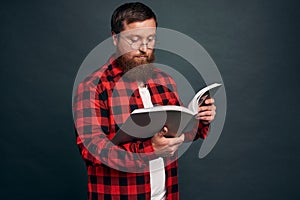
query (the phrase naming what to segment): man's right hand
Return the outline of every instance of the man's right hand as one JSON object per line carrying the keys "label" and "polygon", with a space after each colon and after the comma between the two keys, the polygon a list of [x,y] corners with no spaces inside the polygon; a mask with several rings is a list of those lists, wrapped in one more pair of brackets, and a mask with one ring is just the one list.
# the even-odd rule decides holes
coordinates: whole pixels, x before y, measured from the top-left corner
{"label": "man's right hand", "polygon": [[161,131],[155,134],[151,139],[152,145],[154,149],[154,151],[157,156],[164,157],[168,157],[173,156],[176,151],[177,151],[179,146],[183,143],[184,139],[184,133],[183,135],[182,133],[180,137],[171,138],[167,138],[163,136],[168,133],[168,131],[167,127],[164,127]]}

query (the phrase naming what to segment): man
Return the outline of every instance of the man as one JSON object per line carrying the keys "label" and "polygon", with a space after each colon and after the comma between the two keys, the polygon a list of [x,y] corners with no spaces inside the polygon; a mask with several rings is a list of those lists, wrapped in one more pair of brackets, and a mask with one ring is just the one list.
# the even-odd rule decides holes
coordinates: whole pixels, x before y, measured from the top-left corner
{"label": "man", "polygon": [[165,127],[151,138],[137,140],[117,145],[112,144],[111,140],[133,110],[138,108],[151,107],[156,104],[163,105],[180,105],[175,83],[171,77],[153,66],[157,23],[156,16],[150,8],[141,3],[126,3],[115,10],[111,19],[111,23],[113,42],[116,47],[116,52],[107,63],[84,80],[78,87],[73,106],[77,137],[77,142],[82,156],[86,163],[88,176],[88,199],[151,199],[156,200],[169,199],[179,199],[177,171],[177,149],[184,142],[206,137],[208,130],[209,124],[215,117],[214,99],[207,99],[204,106],[199,107],[199,112],[197,116],[199,123],[194,134],[184,133],[180,137],[172,138],[163,137],[169,130]]}

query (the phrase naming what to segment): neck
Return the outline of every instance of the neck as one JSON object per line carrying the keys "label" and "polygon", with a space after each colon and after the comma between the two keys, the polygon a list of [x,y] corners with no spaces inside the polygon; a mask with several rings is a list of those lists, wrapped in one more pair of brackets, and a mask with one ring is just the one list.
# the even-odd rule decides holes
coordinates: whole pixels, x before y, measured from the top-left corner
{"label": "neck", "polygon": [[143,82],[139,81],[137,82],[138,86],[138,87],[143,88],[147,87],[145,86],[147,85]]}

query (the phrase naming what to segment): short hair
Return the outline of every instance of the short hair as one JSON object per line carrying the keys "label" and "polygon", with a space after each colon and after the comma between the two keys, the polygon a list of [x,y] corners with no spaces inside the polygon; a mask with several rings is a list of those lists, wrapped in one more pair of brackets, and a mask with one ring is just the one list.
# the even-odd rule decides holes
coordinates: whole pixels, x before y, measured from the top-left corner
{"label": "short hair", "polygon": [[156,23],[156,27],[157,26],[157,22],[156,17],[153,11],[147,6],[146,5],[139,2],[136,2],[132,3],[126,3],[122,5],[115,9],[114,13],[112,14],[111,21],[111,31],[117,34],[119,34],[123,29],[124,31],[124,22],[128,24],[135,22],[139,22],[144,21],[148,19],[154,19]]}

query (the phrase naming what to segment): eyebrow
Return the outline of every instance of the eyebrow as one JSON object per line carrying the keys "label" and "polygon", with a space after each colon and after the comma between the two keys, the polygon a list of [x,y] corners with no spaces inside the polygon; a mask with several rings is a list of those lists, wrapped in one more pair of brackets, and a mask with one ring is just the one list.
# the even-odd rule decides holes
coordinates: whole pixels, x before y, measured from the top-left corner
{"label": "eyebrow", "polygon": [[[142,38],[140,35],[130,34],[125,36],[128,37],[135,37]],[[148,36],[147,37],[147,38],[155,36],[157,34],[152,34]]]}
{"label": "eyebrow", "polygon": [[126,35],[126,37],[137,37],[141,38],[141,36],[137,35],[129,34],[131,35]]}

